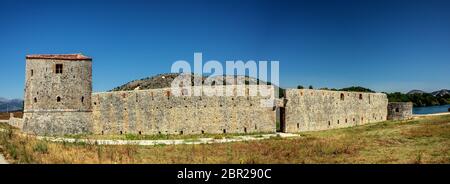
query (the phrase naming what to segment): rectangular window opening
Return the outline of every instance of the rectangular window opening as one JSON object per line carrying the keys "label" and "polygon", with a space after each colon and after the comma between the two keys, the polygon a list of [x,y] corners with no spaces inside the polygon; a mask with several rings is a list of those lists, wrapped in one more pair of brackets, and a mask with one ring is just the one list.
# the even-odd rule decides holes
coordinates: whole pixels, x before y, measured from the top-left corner
{"label": "rectangular window opening", "polygon": [[63,64],[56,64],[55,67],[55,73],[58,74],[62,74],[63,72]]}

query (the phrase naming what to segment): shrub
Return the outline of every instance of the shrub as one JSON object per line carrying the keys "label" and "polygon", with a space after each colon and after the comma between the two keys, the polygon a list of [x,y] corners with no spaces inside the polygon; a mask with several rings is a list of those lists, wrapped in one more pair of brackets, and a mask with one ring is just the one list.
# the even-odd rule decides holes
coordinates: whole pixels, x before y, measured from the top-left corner
{"label": "shrub", "polygon": [[36,143],[33,148],[33,151],[43,154],[47,154],[48,152],[48,147],[46,142],[40,141]]}

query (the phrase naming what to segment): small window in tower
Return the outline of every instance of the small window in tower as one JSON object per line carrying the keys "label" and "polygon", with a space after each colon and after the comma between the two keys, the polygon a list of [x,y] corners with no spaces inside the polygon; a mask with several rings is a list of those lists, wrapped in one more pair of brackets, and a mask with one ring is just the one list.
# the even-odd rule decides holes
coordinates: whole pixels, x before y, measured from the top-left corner
{"label": "small window in tower", "polygon": [[166,95],[167,99],[170,99],[171,94],[170,91],[166,91]]}
{"label": "small window in tower", "polygon": [[35,75],[34,74],[34,71],[32,69],[31,71],[31,76]]}
{"label": "small window in tower", "polygon": [[84,100],[84,96],[81,97],[81,101],[83,104]]}
{"label": "small window in tower", "polygon": [[361,94],[359,94],[359,99],[362,100],[363,99],[363,95]]}
{"label": "small window in tower", "polygon": [[34,103],[37,103],[37,98],[34,98]]}
{"label": "small window in tower", "polygon": [[63,73],[63,64],[56,64],[55,67],[55,73],[59,74]]}
{"label": "small window in tower", "polygon": [[344,100],[345,96],[343,93],[341,93],[340,98],[340,100]]}
{"label": "small window in tower", "polygon": [[59,101],[60,103],[61,99],[58,95],[57,100],[58,103]]}

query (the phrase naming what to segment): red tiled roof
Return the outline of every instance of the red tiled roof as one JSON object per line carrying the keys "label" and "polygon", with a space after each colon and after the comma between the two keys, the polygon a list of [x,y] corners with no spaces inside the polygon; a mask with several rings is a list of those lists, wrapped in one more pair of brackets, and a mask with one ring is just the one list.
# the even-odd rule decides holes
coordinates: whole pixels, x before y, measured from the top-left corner
{"label": "red tiled roof", "polygon": [[64,60],[92,60],[92,58],[85,56],[81,54],[41,54],[37,55],[28,55],[27,54],[26,59],[47,59]]}

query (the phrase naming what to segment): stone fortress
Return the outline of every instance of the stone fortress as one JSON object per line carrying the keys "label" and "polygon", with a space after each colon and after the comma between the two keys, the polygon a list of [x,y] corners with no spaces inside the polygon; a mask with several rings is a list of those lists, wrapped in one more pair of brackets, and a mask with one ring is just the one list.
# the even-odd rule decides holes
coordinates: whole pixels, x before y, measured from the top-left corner
{"label": "stone fortress", "polygon": [[[297,132],[322,130],[360,125],[370,123],[384,121],[388,119],[407,119],[411,117],[412,106],[405,103],[389,103],[385,94],[379,93],[370,93],[301,89],[287,89],[285,97],[281,99],[273,99],[273,106],[267,107],[260,105],[261,100],[270,100],[274,94],[267,96],[263,95],[249,96],[249,89],[256,86],[246,85],[242,86],[236,85],[227,86],[226,90],[230,90],[231,96],[194,96],[187,94],[173,95],[170,88],[127,91],[92,93],[92,58],[87,57],[80,54],[67,54],[63,55],[26,55],[26,72],[23,119],[11,118],[10,124],[20,128],[26,133],[41,135],[96,134],[143,134],[147,135],[162,134],[211,134],[234,133],[273,133],[277,131],[277,122],[280,131],[292,133]],[[201,88],[203,93],[223,89],[223,86],[210,86]],[[239,95],[235,89],[245,89],[245,96]],[[263,85],[273,93],[276,87],[269,85]]]}

